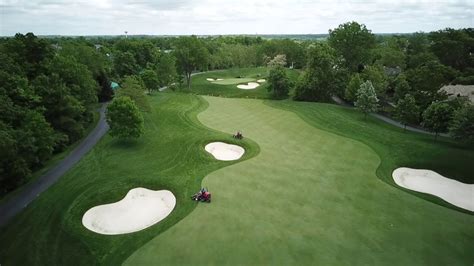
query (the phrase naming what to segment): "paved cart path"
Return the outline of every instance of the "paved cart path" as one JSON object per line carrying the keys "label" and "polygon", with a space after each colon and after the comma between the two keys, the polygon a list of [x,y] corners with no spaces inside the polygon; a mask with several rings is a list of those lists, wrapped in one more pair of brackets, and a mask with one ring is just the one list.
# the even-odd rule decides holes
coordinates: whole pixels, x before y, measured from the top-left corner
{"label": "paved cart path", "polygon": [[6,225],[14,216],[20,212],[38,196],[52,185],[79,161],[87,152],[91,150],[94,146],[108,130],[108,126],[105,119],[105,112],[106,106],[104,103],[100,109],[100,118],[95,128],[70,154],[42,176],[22,189],[22,191],[7,201],[0,204],[0,226]]}

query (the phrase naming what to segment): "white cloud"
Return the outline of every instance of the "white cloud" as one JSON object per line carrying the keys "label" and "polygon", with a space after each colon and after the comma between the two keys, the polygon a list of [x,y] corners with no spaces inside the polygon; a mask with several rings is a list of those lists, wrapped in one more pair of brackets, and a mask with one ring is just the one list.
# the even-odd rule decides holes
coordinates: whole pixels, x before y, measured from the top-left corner
{"label": "white cloud", "polygon": [[474,2],[469,0],[438,1],[418,0],[401,0],[393,1],[371,0],[334,1],[326,0],[298,0],[294,1],[286,0],[205,0],[201,1],[185,0],[140,0],[136,1],[128,0],[23,0],[0,0],[0,35],[12,35],[18,32],[32,32],[38,34],[88,35],[95,34],[121,34],[126,30],[131,34],[210,34],[297,33],[326,33],[328,29],[336,27],[342,23],[353,20],[363,23],[375,32],[406,32],[438,30],[447,27],[473,27]]}

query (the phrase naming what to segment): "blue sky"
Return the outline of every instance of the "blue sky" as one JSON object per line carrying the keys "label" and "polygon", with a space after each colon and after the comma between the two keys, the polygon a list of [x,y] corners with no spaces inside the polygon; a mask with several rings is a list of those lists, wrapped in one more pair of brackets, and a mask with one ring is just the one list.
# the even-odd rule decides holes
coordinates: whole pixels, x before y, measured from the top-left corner
{"label": "blue sky", "polygon": [[13,0],[0,0],[0,35],[13,35],[18,32],[33,32],[38,35],[56,34],[65,35],[117,35],[127,31],[131,34],[171,34],[175,35],[188,34],[292,34],[327,33],[328,29],[337,27],[341,23],[354,20],[365,24],[375,33],[429,31],[447,28],[474,27],[474,0],[429,1],[425,0],[396,0],[392,1],[370,0],[331,1],[327,0],[261,0],[257,1],[245,0],[158,0],[154,1],[148,0],[27,0],[23,1]]}

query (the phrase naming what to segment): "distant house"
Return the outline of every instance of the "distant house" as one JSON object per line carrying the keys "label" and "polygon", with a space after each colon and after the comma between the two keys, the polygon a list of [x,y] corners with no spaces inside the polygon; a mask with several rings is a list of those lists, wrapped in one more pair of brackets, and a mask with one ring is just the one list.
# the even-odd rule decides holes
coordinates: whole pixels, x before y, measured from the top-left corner
{"label": "distant house", "polygon": [[389,76],[393,77],[398,76],[401,72],[401,68],[397,66],[398,67],[384,67],[384,71],[387,76]]}
{"label": "distant house", "polygon": [[96,50],[98,50],[103,47],[102,46],[101,44],[95,44],[94,46]]}
{"label": "distant house", "polygon": [[441,88],[440,91],[443,91],[447,93],[447,94],[450,98],[457,97],[466,97],[472,102],[470,103],[474,103],[474,85],[446,85]]}
{"label": "distant house", "polygon": [[118,90],[116,89],[120,88],[119,84],[115,82],[112,81],[110,86],[112,90]]}
{"label": "distant house", "polygon": [[60,46],[60,45],[56,43],[57,44],[51,44],[51,47],[55,50],[59,50],[57,51],[62,50],[62,46]]}

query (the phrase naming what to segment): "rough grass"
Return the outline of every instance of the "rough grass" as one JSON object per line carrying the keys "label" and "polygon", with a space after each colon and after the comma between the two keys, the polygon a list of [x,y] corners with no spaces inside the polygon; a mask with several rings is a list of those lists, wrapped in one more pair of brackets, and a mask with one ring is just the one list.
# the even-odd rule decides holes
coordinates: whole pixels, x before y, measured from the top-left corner
{"label": "rough grass", "polygon": [[[235,163],[215,161],[211,155],[203,150],[206,143],[213,141],[235,142],[230,135],[208,129],[200,124],[196,118],[197,113],[206,108],[206,102],[197,96],[186,94],[157,94],[152,99],[153,112],[146,115],[146,131],[144,136],[136,142],[122,142],[106,136],[70,171],[48,190],[42,194],[7,226],[0,229],[0,265],[118,265],[134,251],[155,236],[169,228],[192,211],[197,204],[188,198],[200,188],[202,178],[214,170]],[[165,220],[147,229],[136,233],[114,236],[99,235],[88,230],[81,223],[82,215],[90,208],[96,205],[118,201],[124,197],[129,190],[136,187],[144,187],[155,190],[167,189],[173,192],[177,199],[176,209]],[[252,157],[258,150],[258,146],[249,140],[238,141],[247,151],[242,160]]]}
{"label": "rough grass", "polygon": [[[230,99],[206,97],[210,107],[198,116],[202,123],[214,129],[229,133],[238,128],[243,130],[244,136],[257,142],[261,152],[252,159],[212,172],[202,182],[213,191],[213,204],[200,205],[188,216],[173,227],[149,242],[127,259],[125,265],[149,265],[157,263],[165,265],[182,265],[202,262],[208,265],[253,265],[264,264],[297,265],[466,265],[474,262],[474,232],[472,228],[474,216],[429,202],[381,181],[376,175],[384,176],[394,163],[407,163],[412,167],[443,165],[435,169],[445,174],[451,174],[460,179],[467,178],[472,167],[472,151],[462,149],[453,143],[445,142],[436,144],[427,137],[408,133],[404,135],[400,130],[372,119],[364,121],[356,111],[328,105],[287,102],[272,102],[273,106],[294,111],[298,114],[272,107],[259,100]],[[409,161],[426,153],[435,151],[436,155]],[[358,141],[340,135],[354,136]],[[401,160],[403,154],[409,155],[405,161]],[[399,146],[394,154],[389,150]]]}

